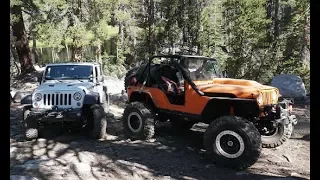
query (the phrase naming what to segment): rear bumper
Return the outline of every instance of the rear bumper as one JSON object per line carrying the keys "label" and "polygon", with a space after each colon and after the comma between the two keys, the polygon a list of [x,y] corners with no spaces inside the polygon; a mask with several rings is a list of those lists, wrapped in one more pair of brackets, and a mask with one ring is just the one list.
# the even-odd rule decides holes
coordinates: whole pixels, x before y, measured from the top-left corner
{"label": "rear bumper", "polygon": [[49,123],[58,122],[79,122],[84,121],[84,117],[83,114],[82,109],[54,109],[56,110],[49,109],[51,110],[43,109],[33,109],[35,108],[31,109],[30,116],[36,119],[36,121],[45,122],[51,122]]}

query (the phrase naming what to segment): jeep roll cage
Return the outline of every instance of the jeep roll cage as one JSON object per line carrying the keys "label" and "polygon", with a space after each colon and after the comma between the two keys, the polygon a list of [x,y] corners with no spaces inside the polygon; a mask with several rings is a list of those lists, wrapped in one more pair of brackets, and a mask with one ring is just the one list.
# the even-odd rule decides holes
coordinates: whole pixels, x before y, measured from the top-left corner
{"label": "jeep roll cage", "polygon": [[[191,55],[156,55],[158,56],[153,56],[148,59],[148,62],[142,72],[137,79],[137,80],[134,85],[135,87],[138,83],[139,82],[143,82],[143,87],[147,82],[148,86],[152,85],[150,84],[151,70],[151,65],[154,59],[157,58],[164,58],[171,59],[165,64],[169,65],[173,65],[174,67],[175,68],[180,71],[183,77],[191,86],[200,96],[203,96],[204,94],[203,92],[199,90],[191,78],[188,72],[184,66],[184,61],[188,59],[189,60],[194,58],[195,59],[200,59],[214,61],[216,62],[216,59],[208,57],[203,56]],[[148,71],[147,76],[143,79],[142,79],[144,74],[147,69],[148,69]]]}

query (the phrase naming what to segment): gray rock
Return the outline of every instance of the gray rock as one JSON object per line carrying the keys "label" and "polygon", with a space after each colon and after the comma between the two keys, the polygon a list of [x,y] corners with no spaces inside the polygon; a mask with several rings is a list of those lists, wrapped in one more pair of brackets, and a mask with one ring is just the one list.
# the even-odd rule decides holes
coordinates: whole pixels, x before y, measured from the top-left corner
{"label": "gray rock", "polygon": [[280,93],[283,97],[301,98],[305,98],[306,96],[306,91],[305,86],[301,78],[298,76],[290,74],[282,74],[284,75],[280,75],[276,76],[272,79],[271,86],[277,87],[279,89]]}
{"label": "gray rock", "polygon": [[47,140],[43,138],[39,138],[38,137],[37,142],[46,142]]}
{"label": "gray rock", "polygon": [[29,176],[25,176],[15,175],[10,175],[10,180],[38,180],[38,178],[33,177]]}

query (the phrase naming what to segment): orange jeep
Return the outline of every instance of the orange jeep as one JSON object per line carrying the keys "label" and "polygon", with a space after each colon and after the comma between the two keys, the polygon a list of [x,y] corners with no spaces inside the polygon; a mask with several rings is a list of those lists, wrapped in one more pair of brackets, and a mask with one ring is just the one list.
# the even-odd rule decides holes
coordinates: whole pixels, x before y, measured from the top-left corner
{"label": "orange jeep", "polygon": [[128,104],[124,110],[123,119],[123,123],[125,134],[132,139],[148,139],[153,137],[155,133],[155,122],[171,120],[173,127],[179,128],[190,128],[196,123],[201,122],[209,124],[204,134],[203,142],[206,152],[213,161],[219,165],[236,168],[246,168],[254,164],[260,156],[261,147],[265,147],[270,148],[279,146],[289,138],[293,130],[293,126],[297,123],[295,116],[291,114],[292,106],[292,102],[285,100],[279,104],[278,100],[279,92],[277,88],[269,86],[263,85],[255,81],[225,78],[219,70],[215,59],[201,56],[181,55],[163,55],[151,57],[146,64],[129,71],[125,80],[125,84],[128,95]]}

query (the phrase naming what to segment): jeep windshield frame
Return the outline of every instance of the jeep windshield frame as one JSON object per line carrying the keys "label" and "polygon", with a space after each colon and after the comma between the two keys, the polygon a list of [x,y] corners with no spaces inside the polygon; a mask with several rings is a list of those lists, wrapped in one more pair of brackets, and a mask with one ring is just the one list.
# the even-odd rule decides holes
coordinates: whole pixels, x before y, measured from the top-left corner
{"label": "jeep windshield frame", "polygon": [[93,75],[93,66],[87,65],[51,65],[46,67],[44,75],[44,80],[70,80],[74,79],[81,80],[88,80],[92,79]]}
{"label": "jeep windshield frame", "polygon": [[217,62],[216,59],[207,57],[197,56],[183,56],[180,61],[179,63],[184,67],[187,72],[188,75],[192,81],[209,81],[214,79],[215,78],[220,78],[224,77],[222,72],[221,72]]}

